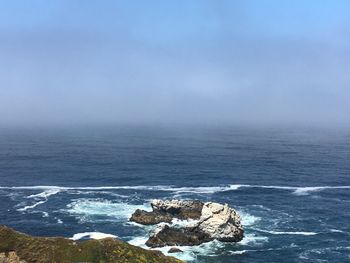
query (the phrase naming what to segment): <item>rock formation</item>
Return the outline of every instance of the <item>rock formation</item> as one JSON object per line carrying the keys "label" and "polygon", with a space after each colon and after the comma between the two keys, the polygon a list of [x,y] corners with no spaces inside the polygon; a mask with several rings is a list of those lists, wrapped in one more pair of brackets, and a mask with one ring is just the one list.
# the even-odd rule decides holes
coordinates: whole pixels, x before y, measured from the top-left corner
{"label": "rock formation", "polygon": [[143,210],[137,209],[132,215],[130,219],[130,221],[136,222],[145,225],[152,225],[157,224],[163,222],[171,223],[171,222],[173,218],[170,214],[164,213],[158,211],[154,211],[148,212]]}
{"label": "rock formation", "polygon": [[151,234],[149,238],[146,242],[146,245],[153,248],[157,247],[170,246],[182,246],[180,245],[192,246],[199,245],[205,242],[209,242],[209,241],[213,240],[209,235],[202,231],[197,228],[188,228],[190,227],[181,228],[171,227],[165,224],[160,226]]}
{"label": "rock formation", "polygon": [[244,232],[239,214],[233,209],[226,204],[222,204],[211,202],[190,201],[168,200],[164,201],[160,200],[153,200],[151,204],[153,211],[149,212],[138,210],[133,214],[130,220],[143,224],[157,224],[161,222],[170,223],[173,218],[185,219],[198,219],[193,224],[180,228],[163,224],[157,227],[145,244],[150,247],[157,247],[183,245],[187,245],[191,246],[214,240],[218,240],[224,242],[237,242],[242,240]]}
{"label": "rock formation", "polygon": [[167,223],[171,223],[173,218],[184,219],[200,219],[203,204],[204,203],[196,200],[189,201],[169,200],[164,201],[162,200],[152,200],[151,204],[153,211],[150,212],[138,209],[134,212],[130,219],[130,221],[145,225],[150,225],[157,224],[163,222]]}
{"label": "rock formation", "polygon": [[199,219],[201,216],[202,206],[203,208],[203,202],[196,200],[154,200],[151,202],[152,210],[170,214],[173,217],[180,219]]}
{"label": "rock formation", "polygon": [[168,253],[175,253],[184,252],[182,250],[176,247],[171,247],[168,251]]}
{"label": "rock formation", "polygon": [[241,219],[238,213],[234,209],[230,208],[227,204],[223,205],[218,203],[208,202],[204,204],[202,211],[202,215],[198,224],[198,229],[206,233],[212,238],[220,241],[227,242],[237,242],[243,239],[243,227],[241,224]]}

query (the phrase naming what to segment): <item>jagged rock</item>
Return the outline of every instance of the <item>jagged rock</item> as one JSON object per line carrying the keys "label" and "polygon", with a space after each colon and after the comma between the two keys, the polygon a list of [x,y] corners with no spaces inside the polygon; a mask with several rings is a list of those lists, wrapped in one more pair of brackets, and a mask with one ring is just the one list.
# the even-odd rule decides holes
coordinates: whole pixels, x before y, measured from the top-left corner
{"label": "jagged rock", "polygon": [[131,216],[130,221],[136,222],[140,224],[146,225],[150,225],[157,224],[162,222],[167,223],[171,223],[173,218],[177,218],[182,220],[191,219],[198,219],[201,217],[201,213],[203,205],[203,202],[195,200],[165,200],[167,201],[159,200],[152,200],[151,204],[153,211],[149,212],[144,210],[137,209]]}
{"label": "jagged rock", "polygon": [[160,200],[156,199],[151,202],[151,205],[154,211],[158,211],[170,214],[171,215],[176,218],[183,219],[198,219],[201,217],[201,213],[203,205],[203,202],[196,200]]}
{"label": "jagged rock", "polygon": [[244,230],[241,224],[241,219],[238,213],[234,209],[230,208],[227,204],[223,205],[218,203],[208,202],[204,204],[202,211],[202,215],[199,222],[197,227],[201,231],[208,234],[211,238],[216,239],[220,241],[227,242],[237,242],[243,239]]}
{"label": "jagged rock", "polygon": [[157,247],[170,246],[184,245],[191,246],[198,245],[202,243],[207,242],[212,240],[209,235],[201,231],[198,231],[198,228],[179,228],[171,227],[165,224],[158,227],[151,235],[147,241],[146,245],[153,248]]}
{"label": "jagged rock", "polygon": [[168,252],[169,253],[173,253],[184,252],[182,250],[176,247],[173,247],[169,249]]}
{"label": "jagged rock", "polygon": [[[226,204],[222,204],[211,202],[203,203],[199,201],[190,201],[168,200],[164,201],[160,200],[154,200],[151,204],[154,212],[145,213],[145,211],[136,211],[132,218],[137,218],[137,215],[146,215],[152,217],[146,222],[157,222],[166,221],[161,217],[165,215],[170,215],[174,217],[187,219],[192,218],[199,218],[198,221],[181,228],[173,227],[164,224],[158,227],[150,236],[146,243],[147,246],[152,247],[172,246],[181,245],[187,245],[191,246],[214,240],[217,240],[225,242],[240,242],[243,238],[244,232],[239,214],[233,209]],[[158,214],[163,215],[156,218],[153,216]]]}
{"label": "jagged rock", "polygon": [[170,214],[164,213],[158,211],[154,211],[148,212],[143,210],[137,209],[132,215],[130,219],[130,221],[145,225],[152,225],[157,224],[163,222],[171,223],[172,219],[173,219],[171,215]]}

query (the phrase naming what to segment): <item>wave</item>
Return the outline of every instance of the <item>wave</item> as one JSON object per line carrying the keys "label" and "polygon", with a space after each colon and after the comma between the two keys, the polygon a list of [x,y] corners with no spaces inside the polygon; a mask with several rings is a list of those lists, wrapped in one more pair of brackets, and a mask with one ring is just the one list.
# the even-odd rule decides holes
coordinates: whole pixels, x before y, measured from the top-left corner
{"label": "wave", "polygon": [[298,249],[299,247],[292,243],[291,245],[287,246],[272,248],[253,249],[237,250],[232,251],[228,251],[228,254],[233,255],[239,255],[246,254],[250,252],[256,252],[273,251],[283,250],[292,249]]}
{"label": "wave", "polygon": [[37,194],[30,195],[27,197],[28,199],[33,198],[35,199],[40,198],[46,198],[46,199],[50,196],[54,195],[60,192],[62,190],[58,189],[49,189],[47,190]]}
{"label": "wave", "polygon": [[245,234],[244,238],[239,242],[238,243],[238,244],[243,245],[249,245],[251,246],[260,245],[268,241],[268,237],[262,236],[258,236],[254,234]]}
{"label": "wave", "polygon": [[[48,189],[40,193],[27,196],[27,199],[30,199],[39,200],[39,201],[31,205],[28,205],[22,208],[17,209],[17,211],[23,212],[29,210],[27,209],[32,209],[46,202],[47,202],[49,197],[58,193],[62,191],[59,189]],[[42,212],[44,213],[44,217],[46,217],[45,214],[47,214],[46,212]]]}
{"label": "wave", "polygon": [[75,187],[53,186],[46,186],[42,185],[34,186],[0,186],[0,189],[21,190],[43,190],[45,192],[29,196],[28,198],[49,196],[57,193],[61,191],[79,190],[82,191],[99,191],[122,190],[129,190],[152,191],[162,191],[178,193],[212,194],[219,192],[233,191],[240,190],[244,188],[255,188],[268,189],[283,190],[292,191],[293,194],[298,195],[307,195],[312,192],[320,191],[330,189],[350,189],[350,186],[302,186],[304,187],[294,186],[261,185],[237,184],[230,184],[232,185],[218,186],[209,186],[187,187],[179,187],[168,185],[161,185],[149,186],[145,185],[133,186],[89,186]]}
{"label": "wave", "polygon": [[23,212],[29,209],[32,209],[41,204],[45,203],[47,201],[40,201],[36,203],[35,204],[26,206],[22,208],[17,209],[17,211]]}
{"label": "wave", "polygon": [[286,190],[293,191],[293,194],[298,195],[307,195],[311,192],[313,192],[330,189],[350,189],[350,186],[316,186],[308,187],[310,186],[305,187],[289,186],[285,186],[265,185],[231,185],[232,188],[236,190],[242,188],[260,188],[267,189]]}
{"label": "wave", "polygon": [[42,217],[49,217],[49,213],[48,212],[44,212],[43,210],[42,215],[43,213]]}
{"label": "wave", "polygon": [[72,235],[74,236],[69,239],[76,241],[74,240],[79,240],[84,238],[97,239],[101,239],[110,237],[113,238],[117,238],[117,236],[110,234],[103,233],[99,232],[85,232],[83,233],[79,233]]}
{"label": "wave", "polygon": [[306,262],[311,262],[311,259],[315,258],[315,256],[320,257],[318,256],[326,254],[329,256],[335,255],[339,256],[340,255],[344,255],[344,260],[340,261],[335,260],[329,262],[349,262],[348,259],[349,259],[348,254],[348,250],[350,250],[350,246],[336,246],[332,247],[315,248],[304,251],[299,254],[299,258],[308,261]]}
{"label": "wave", "polygon": [[259,217],[257,217],[245,212],[238,209],[237,211],[241,217],[241,221],[243,225],[243,226],[247,227],[245,226],[250,226],[261,220],[261,218]]}
{"label": "wave", "polygon": [[229,254],[234,255],[240,255],[244,254],[249,251],[252,251],[250,250],[238,250],[236,251],[229,251]]}
{"label": "wave", "polygon": [[319,233],[313,232],[295,231],[279,231],[267,230],[252,228],[254,230],[261,232],[268,233],[274,235],[300,235],[309,236],[316,235]]}
{"label": "wave", "polygon": [[335,233],[346,233],[344,231],[336,229],[330,229],[330,232]]}

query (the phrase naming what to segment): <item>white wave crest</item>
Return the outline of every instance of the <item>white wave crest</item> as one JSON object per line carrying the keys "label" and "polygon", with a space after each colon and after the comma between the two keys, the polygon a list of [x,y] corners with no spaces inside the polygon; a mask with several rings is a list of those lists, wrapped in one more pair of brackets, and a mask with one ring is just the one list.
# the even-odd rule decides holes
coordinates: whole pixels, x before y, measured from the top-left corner
{"label": "white wave crest", "polygon": [[236,255],[241,255],[246,253],[248,251],[246,250],[239,250],[235,251],[229,251],[229,254]]}
{"label": "white wave crest", "polygon": [[293,194],[298,195],[307,195],[311,192],[313,192],[330,189],[350,189],[350,186],[318,186],[306,187],[286,186],[265,185],[264,185],[231,185],[232,189],[236,190],[242,188],[258,188],[271,189],[284,190],[288,190],[293,191]]}
{"label": "white wave crest", "polygon": [[285,190],[292,191],[293,194],[300,195],[306,195],[312,192],[330,189],[350,189],[350,186],[307,186],[303,187],[295,186],[287,186],[265,185],[232,184],[231,185],[221,186],[209,186],[187,187],[177,187],[169,185],[162,185],[148,186],[144,185],[136,186],[103,186],[71,187],[49,186],[41,186],[43,185],[35,186],[0,186],[0,189],[25,190],[42,190],[46,191],[50,190],[51,192],[42,193],[30,196],[27,198],[44,196],[48,194],[54,193],[54,194],[60,191],[78,190],[85,191],[99,191],[103,190],[107,191],[112,190],[129,190],[152,191],[163,191],[179,193],[189,193],[206,194],[210,194],[218,192],[233,191],[238,190],[244,188],[257,188],[268,189]]}
{"label": "white wave crest", "polygon": [[[17,211],[19,211],[23,212],[29,209],[32,209],[46,202],[47,202],[49,197],[58,193],[62,190],[54,188],[52,189],[48,189],[40,193],[27,196],[27,199],[30,199],[39,200],[39,201],[31,205],[28,205],[22,208],[17,209]],[[42,212],[45,213],[47,212]]]}
{"label": "white wave crest", "polygon": [[91,239],[96,239],[111,238],[116,238],[117,236],[110,234],[103,233],[99,232],[86,232],[82,233],[78,233],[73,235],[74,236],[69,239],[74,240],[79,240],[87,237]]}
{"label": "white wave crest", "polygon": [[249,226],[253,225],[257,222],[261,220],[261,218],[250,214],[243,211],[239,211],[239,210],[237,211],[241,217],[241,222],[243,226]]}
{"label": "white wave crest", "polygon": [[330,229],[330,232],[337,233],[344,233],[344,231],[336,229]]}
{"label": "white wave crest", "polygon": [[261,232],[267,233],[275,235],[300,235],[309,236],[316,235],[319,233],[313,232],[297,231],[277,231],[269,230],[257,229],[255,228],[254,230]]}
{"label": "white wave crest", "polygon": [[28,199],[32,198],[36,199],[39,198],[43,198],[47,199],[47,198],[60,192],[62,190],[58,189],[52,188],[54,189],[48,189],[40,193],[36,194],[30,195],[27,197]]}
{"label": "white wave crest", "polygon": [[245,234],[244,238],[239,242],[238,243],[238,244],[243,245],[249,245],[253,246],[258,245],[258,246],[263,244],[264,243],[268,241],[268,237],[262,236],[258,236],[254,234]]}
{"label": "white wave crest", "polygon": [[36,203],[35,204],[26,206],[22,208],[17,209],[17,211],[23,212],[29,209],[32,209],[41,204],[45,203],[47,201],[40,201]]}
{"label": "white wave crest", "polygon": [[307,195],[311,192],[315,192],[323,190],[332,189],[350,189],[350,186],[321,186],[319,187],[300,187],[296,188],[296,189],[293,193],[297,195]]}

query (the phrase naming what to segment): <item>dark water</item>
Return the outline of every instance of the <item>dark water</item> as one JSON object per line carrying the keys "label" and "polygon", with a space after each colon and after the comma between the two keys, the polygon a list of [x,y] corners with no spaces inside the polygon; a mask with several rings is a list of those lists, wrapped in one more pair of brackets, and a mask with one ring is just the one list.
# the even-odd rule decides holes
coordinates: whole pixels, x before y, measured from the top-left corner
{"label": "dark water", "polygon": [[71,238],[76,233],[97,232],[115,235],[134,244],[143,246],[147,234],[152,228],[128,223],[127,219],[136,208],[149,208],[149,200],[156,198],[193,198],[227,203],[238,210],[242,216],[246,231],[245,239],[237,244],[228,244],[213,242],[194,248],[184,248],[186,253],[174,255],[187,260],[202,262],[350,262],[350,130],[320,129],[198,128],[156,128],[134,127],[96,128],[86,127],[77,129],[1,129],[0,134],[0,224],[5,224],[27,233],[46,236],[59,235]]}

